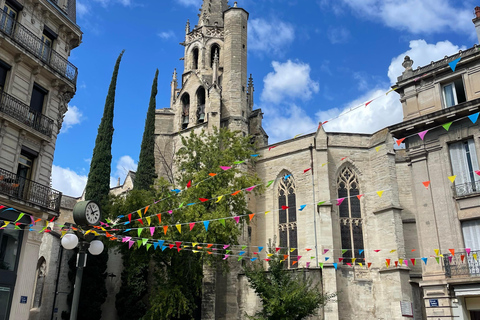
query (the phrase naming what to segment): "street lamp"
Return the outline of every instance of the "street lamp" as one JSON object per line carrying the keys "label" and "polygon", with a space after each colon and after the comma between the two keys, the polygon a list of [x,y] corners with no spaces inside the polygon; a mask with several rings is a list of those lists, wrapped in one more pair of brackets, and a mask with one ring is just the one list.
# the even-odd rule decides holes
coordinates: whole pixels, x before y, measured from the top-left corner
{"label": "street lamp", "polygon": [[[67,250],[71,250],[77,247],[79,248],[76,266],[77,267],[74,288],[74,292],[71,309],[70,320],[77,320],[78,309],[83,273],[83,269],[86,265],[87,255],[87,250],[93,255],[98,255],[102,253],[104,249],[103,241],[94,240],[95,236],[91,233],[84,234],[76,232],[78,233],[68,233],[64,235],[61,241],[62,246]],[[101,220],[101,211],[99,206],[96,202],[89,200],[85,201],[81,201],[76,203],[73,209],[73,217],[76,224],[86,229],[99,224]]]}
{"label": "street lamp", "polygon": [[76,269],[76,274],[74,288],[74,292],[71,309],[70,320],[76,320],[78,312],[78,307],[81,289],[83,273],[83,270],[86,265],[87,255],[86,251],[88,250],[92,255],[98,255],[102,253],[104,249],[104,245],[102,241],[98,240],[94,240],[89,242],[87,239],[81,239],[80,242],[77,235],[73,233],[68,233],[63,236],[61,241],[61,245],[68,250],[72,250],[78,246],[79,249],[77,257]]}

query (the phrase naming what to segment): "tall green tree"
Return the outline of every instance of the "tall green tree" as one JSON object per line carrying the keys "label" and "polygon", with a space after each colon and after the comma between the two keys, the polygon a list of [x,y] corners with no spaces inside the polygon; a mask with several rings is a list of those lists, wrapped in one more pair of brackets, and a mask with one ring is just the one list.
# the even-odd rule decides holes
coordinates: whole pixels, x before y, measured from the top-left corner
{"label": "tall green tree", "polygon": [[[105,104],[103,117],[99,126],[92,158],[86,187],[85,196],[85,200],[94,200],[102,206],[102,211],[107,211],[110,186],[111,160],[112,160],[111,147],[114,129],[113,126],[115,95],[117,79],[120,63],[125,50],[123,50],[117,59],[114,69]],[[101,307],[107,296],[107,292],[105,282],[108,257],[108,250],[104,250],[100,255],[94,256],[89,254],[83,278],[79,304],[78,320],[100,320],[102,314]]]}
{"label": "tall green tree", "polygon": [[[175,165],[179,173],[173,187],[161,177],[156,184],[155,199],[166,199],[149,208],[148,212],[167,212],[173,209],[172,214],[162,214],[161,224],[156,217],[151,225],[159,226],[153,238],[170,242],[179,241],[188,245],[194,242],[201,243],[214,243],[237,244],[243,222],[237,224],[234,219],[227,219],[223,222],[215,219],[251,214],[247,207],[247,198],[243,192],[232,197],[233,192],[262,183],[254,172],[254,159],[250,156],[256,152],[248,137],[243,137],[239,133],[221,129],[210,134],[203,132],[198,134],[192,133],[182,139],[182,148],[177,152]],[[134,309],[136,301],[148,299],[145,304],[146,310],[143,320],[168,320],[199,319],[202,291],[203,269],[204,264],[226,268],[229,260],[223,261],[224,255],[193,253],[191,248],[184,248],[180,251],[150,247],[149,252],[151,259],[149,271],[154,280],[145,292],[144,283],[138,269],[146,262],[139,259],[127,261],[125,267],[130,270],[122,276],[124,292],[122,296],[127,297],[129,292],[135,302],[130,302],[130,307],[121,310],[132,312],[130,318],[124,314],[124,319],[139,319]],[[152,203],[152,197],[143,196],[144,202],[131,206],[130,203],[140,198],[134,192],[149,192],[141,190],[133,190],[126,198],[117,200],[126,204],[123,210],[119,207],[114,211],[127,213]],[[211,220],[207,231],[203,223],[197,223],[191,231],[189,226],[184,225],[180,233],[176,227],[169,227],[165,236],[162,226],[205,220]],[[233,166],[231,170],[223,171],[219,166],[231,166],[235,161],[248,159],[243,165]],[[132,249],[131,255],[147,250],[145,246],[136,243]],[[152,238],[148,229],[139,236],[143,238]],[[145,227],[137,222],[131,223],[128,228]],[[258,194],[264,191],[260,185],[252,191]],[[215,199],[201,204],[198,198]],[[127,235],[138,238],[137,229]],[[182,193],[176,194],[170,189],[184,189]],[[199,203],[195,206],[186,206],[190,203]],[[218,202],[218,196],[226,195]],[[210,173],[216,173],[216,177],[211,177]],[[128,246],[123,244],[124,251]],[[186,185],[192,185],[187,190]]]}
{"label": "tall green tree", "polygon": [[245,274],[251,285],[261,300],[263,305],[263,309],[248,318],[256,320],[301,320],[314,315],[318,308],[322,307],[331,299],[336,296],[336,293],[323,295],[317,284],[313,284],[312,279],[308,277],[304,270],[289,270],[285,268],[285,263],[281,260],[283,255],[277,254],[270,240],[269,245],[269,253],[273,254],[268,262],[268,271],[262,262],[252,263],[246,264],[244,268]]}
{"label": "tall green tree", "polygon": [[159,72],[157,68],[152,86],[150,100],[146,118],[144,132],[141,147],[138,166],[134,183],[134,189],[143,190],[147,190],[152,187],[157,176],[155,172],[155,157],[154,155],[155,139],[154,135],[155,131],[155,116],[158,75]]}
{"label": "tall green tree", "polygon": [[112,159],[111,148],[114,130],[113,125],[115,97],[117,79],[120,63],[125,50],[123,50],[117,59],[114,69],[105,104],[103,116],[100,123],[91,162],[86,186],[85,195],[85,200],[93,200],[101,205],[105,205],[107,201],[110,188],[110,183],[111,163]]}

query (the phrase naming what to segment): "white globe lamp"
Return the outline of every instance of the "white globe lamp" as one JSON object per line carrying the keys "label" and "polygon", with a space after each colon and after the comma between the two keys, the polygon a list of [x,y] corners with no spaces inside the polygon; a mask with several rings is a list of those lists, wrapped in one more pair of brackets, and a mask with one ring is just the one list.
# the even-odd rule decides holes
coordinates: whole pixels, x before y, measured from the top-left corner
{"label": "white globe lamp", "polygon": [[98,240],[93,240],[92,242],[91,240],[88,250],[92,255],[98,255],[102,253],[104,249],[104,245],[102,241]]}
{"label": "white globe lamp", "polygon": [[77,236],[74,234],[68,233],[70,234],[66,234],[62,237],[61,244],[65,249],[70,250],[75,249],[73,248],[77,247],[79,241]]}

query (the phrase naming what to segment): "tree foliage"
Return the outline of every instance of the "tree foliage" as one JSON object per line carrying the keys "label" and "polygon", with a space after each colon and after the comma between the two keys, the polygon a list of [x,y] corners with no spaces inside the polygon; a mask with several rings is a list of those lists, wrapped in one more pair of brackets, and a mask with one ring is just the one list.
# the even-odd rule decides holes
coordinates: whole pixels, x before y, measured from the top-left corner
{"label": "tree foliage", "polygon": [[[216,219],[251,214],[247,207],[248,194],[241,193],[235,196],[229,196],[235,191],[259,184],[260,180],[252,170],[254,163],[251,156],[255,152],[247,137],[242,137],[236,132],[221,129],[209,134],[205,132],[198,134],[192,133],[182,139],[182,147],[176,154],[176,165],[177,170],[176,185],[172,185],[161,177],[156,186],[154,199],[166,199],[150,207],[148,212],[163,212],[161,224],[155,217],[155,225],[160,226],[154,234],[154,238],[171,242],[182,241],[181,250],[165,248],[150,249],[151,262],[149,272],[153,277],[148,289],[148,294],[143,289],[143,284],[136,284],[143,297],[134,296],[133,300],[143,299],[148,295],[149,299],[143,320],[190,319],[199,319],[204,263],[227,268],[223,255],[193,253],[191,243],[214,243],[237,244],[243,221],[238,224],[232,219],[225,219],[225,226]],[[119,199],[114,206],[116,212],[129,213],[152,203],[153,199],[143,198],[138,204],[130,205],[139,199],[134,190],[124,199]],[[232,165],[235,161],[249,159],[243,164],[226,171],[221,170],[220,166]],[[211,220],[207,231],[201,222],[196,224],[190,232],[188,222]],[[134,245],[129,255],[143,254],[146,247]],[[171,189],[185,189],[190,180],[192,186],[183,192],[176,194]],[[140,237],[151,238],[149,230],[144,230]],[[143,227],[140,223],[136,222],[128,228]],[[199,198],[215,199],[201,204]],[[257,193],[263,192],[263,188],[260,186],[253,190]],[[163,230],[164,224],[170,226],[165,236]],[[181,233],[174,225],[183,223]],[[128,236],[138,237],[136,230]],[[226,195],[220,201],[216,201],[221,195]],[[209,173],[217,173],[213,178]],[[187,206],[191,203],[198,203],[197,205]],[[131,319],[140,319],[132,315]],[[129,279],[126,274],[122,279]],[[131,265],[126,268],[136,268]],[[165,213],[172,210],[172,214]]]}
{"label": "tree foliage", "polygon": [[119,67],[124,51],[122,51],[117,59],[114,69],[105,104],[103,116],[100,123],[90,166],[85,192],[85,199],[95,201],[103,206],[107,201],[110,190],[110,184],[111,162],[112,158],[111,149],[114,129],[113,127],[114,109],[116,85]]}
{"label": "tree foliage", "polygon": [[[308,278],[305,271],[297,270],[289,270],[285,268],[285,264],[281,259],[281,255],[273,254],[268,263],[268,271],[262,262],[254,263],[245,265],[244,269],[251,286],[260,298],[264,308],[249,318],[257,320],[301,320],[313,315],[319,308],[323,306],[337,294],[331,294],[323,295],[317,285],[313,284],[311,278]],[[276,253],[270,241],[269,246],[269,253]]]}
{"label": "tree foliage", "polygon": [[155,170],[155,156],[154,152],[155,148],[155,112],[156,106],[157,84],[159,72],[157,68],[152,86],[150,100],[146,118],[144,132],[141,147],[138,166],[134,183],[134,189],[146,190],[152,187],[157,177]]}

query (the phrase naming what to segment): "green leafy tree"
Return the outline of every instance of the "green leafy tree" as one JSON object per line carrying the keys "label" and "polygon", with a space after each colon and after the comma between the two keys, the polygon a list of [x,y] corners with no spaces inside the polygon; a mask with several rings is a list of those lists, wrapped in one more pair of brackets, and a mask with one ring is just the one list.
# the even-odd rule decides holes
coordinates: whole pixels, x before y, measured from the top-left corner
{"label": "green leafy tree", "polygon": [[267,270],[262,262],[252,263],[247,264],[244,268],[246,277],[249,281],[251,286],[260,298],[263,304],[263,309],[254,316],[248,318],[258,320],[301,320],[314,315],[318,308],[322,307],[337,294],[331,294],[323,295],[317,285],[313,284],[311,278],[308,278],[306,273],[299,270],[291,270],[285,269],[285,264],[281,259],[281,255],[275,254],[275,250],[269,241],[269,252],[274,254],[270,259]]}
{"label": "green leafy tree", "polygon": [[157,84],[159,72],[157,68],[152,86],[150,100],[146,118],[144,132],[141,147],[138,166],[134,183],[134,189],[145,190],[151,188],[154,183],[157,176],[155,172],[155,157],[154,153],[155,141],[155,112],[156,106]]}
{"label": "green leafy tree", "polygon": [[[166,199],[149,208],[149,212],[166,212],[173,209],[172,214],[164,213],[160,224],[155,217],[157,229],[153,238],[171,242],[182,241],[181,251],[174,249],[150,248],[151,263],[149,273],[153,278],[153,282],[149,284],[148,291],[141,291],[144,296],[135,296],[133,299],[138,301],[148,295],[147,310],[142,320],[167,320],[199,319],[203,276],[203,268],[205,264],[227,269],[228,260],[223,261],[224,255],[193,253],[191,247],[182,247],[194,243],[214,243],[237,244],[243,221],[237,224],[234,219],[225,219],[224,224],[217,219],[251,214],[247,207],[247,196],[242,192],[232,197],[233,192],[262,183],[253,171],[254,162],[251,156],[255,151],[248,137],[242,137],[239,133],[221,129],[209,134],[203,132],[196,134],[192,132],[189,136],[182,138],[182,148],[176,153],[176,166],[178,174],[176,181],[176,185],[172,186],[162,178],[156,183],[155,199]],[[209,220],[208,232],[203,223],[197,223],[190,232],[190,225],[183,225],[180,232],[176,229],[175,224]],[[144,198],[144,201],[121,212],[134,212],[138,209],[152,203],[152,199]],[[223,171],[219,166],[230,166],[236,161],[248,159],[244,164],[233,166],[231,170]],[[121,202],[133,202],[134,190]],[[186,189],[187,184],[192,187],[176,195],[171,189]],[[140,237],[151,238],[149,230],[144,230]],[[130,254],[136,254],[140,251],[146,251],[146,247],[142,246]],[[257,194],[263,192],[263,187],[259,186],[253,190]],[[135,222],[129,228],[142,227],[141,223]],[[163,231],[165,225],[170,226],[165,236]],[[200,203],[199,198],[214,200]],[[128,235],[138,237],[136,230]],[[197,205],[187,206],[191,203],[198,203]],[[225,196],[217,202],[219,196]],[[139,319],[133,316],[129,319]],[[211,173],[217,174],[212,178]]]}
{"label": "green leafy tree", "polygon": [[114,130],[113,126],[114,110],[115,97],[117,78],[120,64],[124,51],[122,51],[117,59],[114,69],[105,104],[103,116],[100,123],[91,162],[86,186],[85,195],[85,200],[93,200],[102,205],[106,204],[110,188],[110,183],[111,163],[112,159],[111,148]]}
{"label": "green leafy tree", "polygon": [[[113,126],[114,108],[116,85],[119,67],[124,51],[122,51],[117,60],[114,69],[104,108],[104,113],[99,126],[88,177],[85,194],[85,200],[94,200],[102,206],[102,211],[108,211],[108,201],[110,186],[111,160],[112,160],[111,147],[114,129]],[[78,315],[78,320],[100,320],[102,314],[101,307],[107,296],[107,292],[105,282],[108,257],[108,251],[104,250],[100,255],[94,256],[89,254],[83,277],[79,304]]]}

